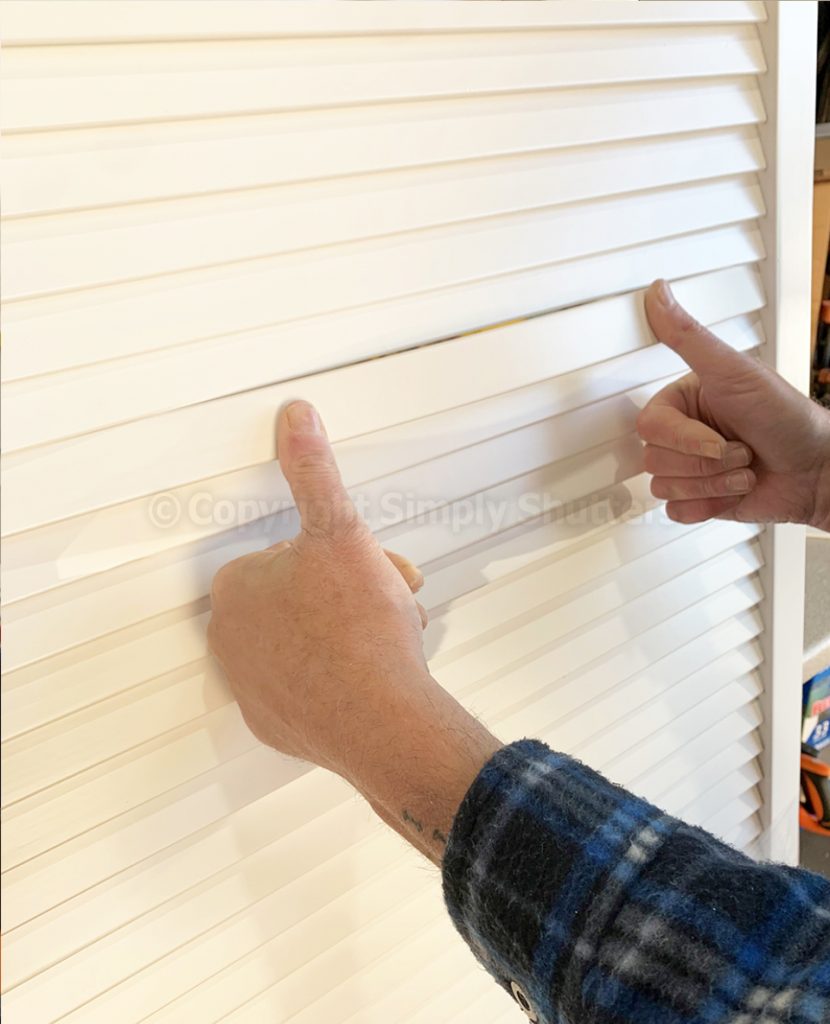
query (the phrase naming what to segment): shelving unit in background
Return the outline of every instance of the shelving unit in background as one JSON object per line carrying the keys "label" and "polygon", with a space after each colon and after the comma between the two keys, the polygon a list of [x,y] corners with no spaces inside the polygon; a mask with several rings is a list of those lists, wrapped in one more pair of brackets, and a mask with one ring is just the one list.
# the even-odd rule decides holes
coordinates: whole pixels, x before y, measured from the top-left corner
{"label": "shelving unit in background", "polygon": [[[830,278],[827,274],[830,239],[830,4],[825,1],[818,4],[815,120],[816,130],[814,173],[814,197],[812,259],[811,326],[810,338],[811,354],[811,394],[825,404],[830,403],[830,383],[820,369],[827,365],[826,348],[817,356],[816,350],[821,331],[821,301],[830,298]],[[824,331],[830,330],[830,325]]]}
{"label": "shelving unit in background", "polygon": [[812,288],[811,315],[811,353],[815,351],[821,300],[827,297],[826,271],[830,241],[830,124],[821,124],[816,126],[813,222]]}

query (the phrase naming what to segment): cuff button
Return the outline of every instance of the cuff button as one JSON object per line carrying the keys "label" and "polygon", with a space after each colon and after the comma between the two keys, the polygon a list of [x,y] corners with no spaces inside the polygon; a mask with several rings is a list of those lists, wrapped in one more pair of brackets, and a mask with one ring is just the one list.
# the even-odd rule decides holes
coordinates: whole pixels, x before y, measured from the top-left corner
{"label": "cuff button", "polygon": [[532,1024],[537,1024],[539,1019],[527,996],[520,986],[515,982],[511,980],[510,985],[512,995]]}

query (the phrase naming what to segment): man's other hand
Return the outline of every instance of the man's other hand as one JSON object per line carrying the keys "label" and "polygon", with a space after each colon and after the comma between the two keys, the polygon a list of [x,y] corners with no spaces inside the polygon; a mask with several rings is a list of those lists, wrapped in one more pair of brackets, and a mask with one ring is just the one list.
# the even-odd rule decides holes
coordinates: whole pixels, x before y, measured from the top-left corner
{"label": "man's other hand", "polygon": [[668,516],[681,523],[695,523],[715,517],[745,521],[811,523],[827,530],[830,526],[830,415],[749,354],[737,352],[716,337],[679,306],[664,280],[653,283],[645,295],[645,310],[655,336],[681,356],[693,372],[669,384],[654,396],[638,417],[637,428],[645,445],[645,469],[653,475],[651,490],[656,497],[666,499]]}

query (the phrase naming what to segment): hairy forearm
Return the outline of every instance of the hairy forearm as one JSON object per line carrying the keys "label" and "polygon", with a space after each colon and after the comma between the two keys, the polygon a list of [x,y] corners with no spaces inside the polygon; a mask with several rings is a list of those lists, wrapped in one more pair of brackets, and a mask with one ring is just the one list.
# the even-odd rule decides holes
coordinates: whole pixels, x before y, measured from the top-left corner
{"label": "hairy forearm", "polygon": [[455,814],[465,794],[483,766],[501,746],[497,739],[429,676],[423,675],[390,696],[383,717],[383,729],[369,729],[358,758],[348,771],[347,778],[362,794],[382,819],[434,863],[440,865]]}

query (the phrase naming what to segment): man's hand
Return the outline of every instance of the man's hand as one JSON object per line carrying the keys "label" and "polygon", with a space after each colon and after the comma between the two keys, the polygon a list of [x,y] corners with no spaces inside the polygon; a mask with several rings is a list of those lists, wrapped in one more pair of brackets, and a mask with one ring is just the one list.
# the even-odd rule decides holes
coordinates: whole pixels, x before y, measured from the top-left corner
{"label": "man's hand", "polygon": [[665,281],[657,281],[646,291],[645,306],[649,322],[657,338],[678,353],[694,371],[659,391],[642,411],[636,424],[645,447],[645,469],[653,475],[651,490],[656,497],[667,499],[667,514],[678,522],[693,523],[715,517],[757,522],[800,522],[830,529],[830,414],[792,388],[784,379],[749,355],[735,351],[698,323],[678,305]]}
{"label": "man's hand", "polygon": [[317,411],[305,402],[295,402],[281,412],[278,430],[279,460],[301,515],[299,536],[229,563],[220,570],[213,583],[209,646],[225,671],[246,722],[259,740],[285,753],[316,763],[343,776],[362,792],[382,817],[435,861],[439,861],[456,808],[478,771],[500,744],[431,678],[423,655],[422,630],[427,618],[411,593],[422,583],[420,573],[405,559],[383,550],[357,513],[343,485]]}

